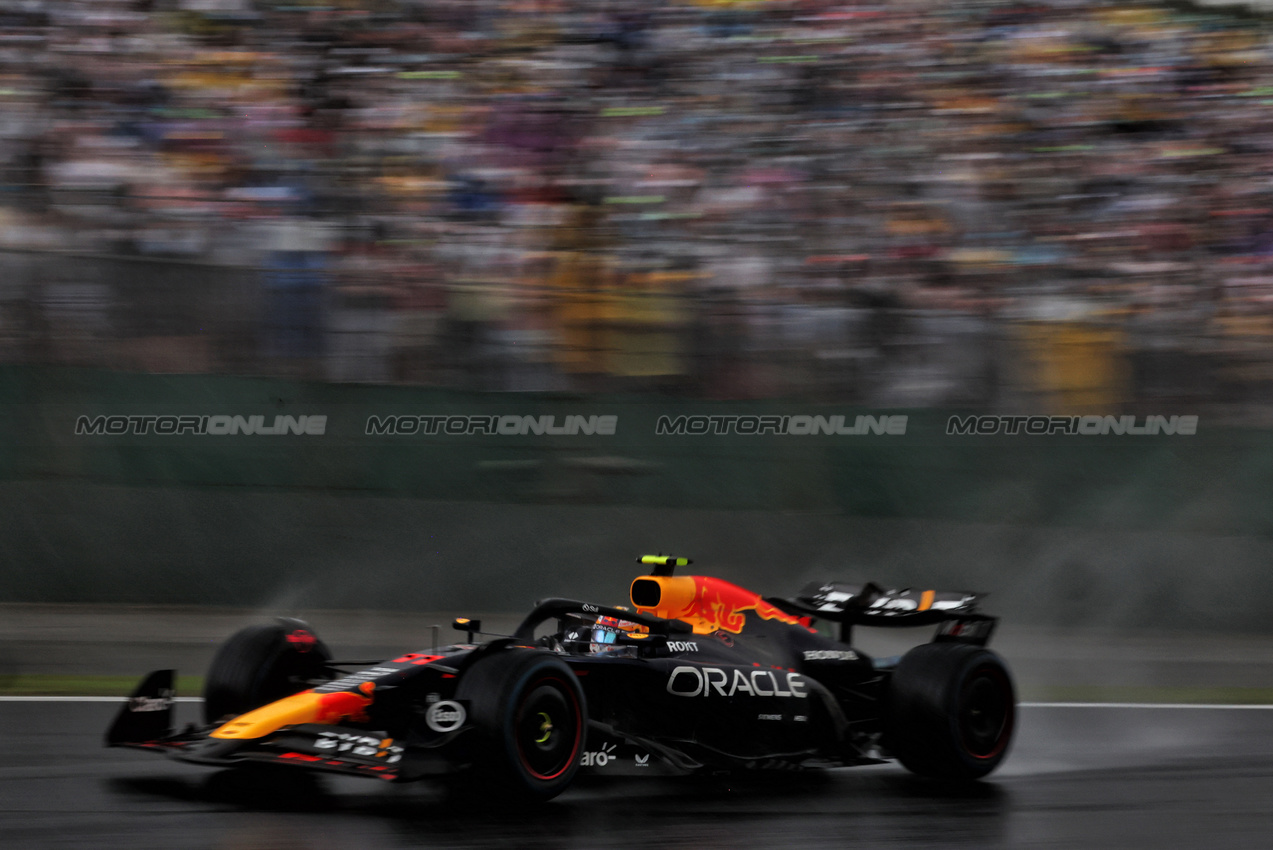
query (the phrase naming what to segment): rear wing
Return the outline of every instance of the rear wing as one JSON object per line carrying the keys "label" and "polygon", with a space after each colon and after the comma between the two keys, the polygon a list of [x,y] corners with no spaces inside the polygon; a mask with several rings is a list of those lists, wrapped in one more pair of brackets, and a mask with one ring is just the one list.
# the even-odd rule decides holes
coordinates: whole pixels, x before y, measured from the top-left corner
{"label": "rear wing", "polygon": [[814,582],[804,587],[794,599],[766,599],[786,612],[841,623],[841,641],[849,642],[853,625],[877,627],[917,627],[938,624],[935,642],[953,641],[986,645],[997,623],[997,618],[977,612],[977,604],[982,595],[974,593],[911,589],[885,589],[871,582],[859,586],[836,582]]}

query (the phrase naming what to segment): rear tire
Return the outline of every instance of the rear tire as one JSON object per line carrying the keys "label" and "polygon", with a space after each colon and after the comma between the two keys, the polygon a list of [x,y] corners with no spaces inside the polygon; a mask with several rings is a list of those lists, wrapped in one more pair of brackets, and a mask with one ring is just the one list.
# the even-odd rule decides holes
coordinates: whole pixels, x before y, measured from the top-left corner
{"label": "rear tire", "polygon": [[472,768],[461,784],[483,795],[493,793],[509,799],[530,802],[548,800],[567,788],[577,772],[586,741],[587,717],[585,697],[572,669],[552,654],[531,650],[507,650],[482,658],[462,674],[456,697],[468,701],[470,716],[478,734]]}
{"label": "rear tire", "polygon": [[205,722],[215,723],[309,688],[312,680],[330,680],[335,677],[330,665],[332,657],[327,648],[301,620],[281,620],[274,624],[249,626],[232,635],[219,649],[209,669],[203,693]]}
{"label": "rear tire", "polygon": [[997,768],[1007,754],[1015,726],[1016,696],[1009,670],[997,654],[985,648],[959,643],[933,643],[914,648],[904,656],[890,679],[888,703],[889,711],[885,744],[908,770],[920,775],[952,781],[971,781],[985,776]]}

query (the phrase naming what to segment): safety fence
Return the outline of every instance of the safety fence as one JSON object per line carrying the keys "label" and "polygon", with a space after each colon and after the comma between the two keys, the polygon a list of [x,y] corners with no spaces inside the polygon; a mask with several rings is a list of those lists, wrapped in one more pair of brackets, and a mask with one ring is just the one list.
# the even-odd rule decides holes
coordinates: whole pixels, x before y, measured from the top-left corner
{"label": "safety fence", "polygon": [[78,366],[140,372],[245,375],[502,392],[651,392],[698,399],[795,399],[885,407],[955,407],[1030,413],[1203,412],[1228,422],[1267,422],[1273,412],[1273,336],[1257,316],[1244,321],[1166,320],[1095,315],[1044,319],[903,308],[895,299],[864,300],[850,288],[834,296],[697,287],[691,274],[664,273],[555,286],[545,280],[350,276],[317,251],[272,252],[255,265],[214,264],[167,258],[0,249],[0,363]]}

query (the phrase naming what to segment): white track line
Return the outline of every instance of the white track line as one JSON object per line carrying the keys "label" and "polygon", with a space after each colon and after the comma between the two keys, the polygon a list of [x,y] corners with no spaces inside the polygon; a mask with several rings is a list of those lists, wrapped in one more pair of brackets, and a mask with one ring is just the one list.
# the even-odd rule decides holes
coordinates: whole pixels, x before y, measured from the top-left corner
{"label": "white track line", "polygon": [[[126,701],[128,697],[118,696],[10,696],[0,695],[0,702],[22,702],[45,703],[65,702],[74,703],[93,703],[97,702],[110,703],[121,703]],[[194,703],[203,702],[202,698],[192,697],[176,697],[173,702],[184,703]]]}
{"label": "white track line", "polygon": [[1175,709],[1198,710],[1273,710],[1273,704],[1220,704],[1198,703],[1142,703],[1120,702],[1024,702],[1019,704],[1020,708],[1097,708],[1120,709]]}

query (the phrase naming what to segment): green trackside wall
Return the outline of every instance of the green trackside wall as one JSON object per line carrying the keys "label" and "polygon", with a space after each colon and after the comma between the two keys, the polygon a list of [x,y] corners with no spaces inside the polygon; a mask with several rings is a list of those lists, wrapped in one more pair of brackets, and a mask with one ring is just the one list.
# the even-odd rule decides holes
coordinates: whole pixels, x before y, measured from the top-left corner
{"label": "green trackside wall", "polygon": [[[1212,427],[1203,415],[1196,436],[947,436],[947,411],[875,411],[792,402],[734,403],[652,398],[487,394],[197,375],[158,376],[75,369],[0,367],[0,601],[197,603],[274,606],[518,609],[547,594],[621,600],[639,551],[692,554],[700,567],[777,594],[819,577],[992,590],[998,607],[1037,622],[1268,630],[1267,601],[1273,594],[1273,439],[1264,431]],[[878,415],[908,415],[904,436],[659,435],[654,432],[660,415]],[[329,416],[323,436],[75,435],[79,415],[315,415]],[[614,415],[618,423],[613,436],[367,435],[367,417],[397,415]]]}
{"label": "green trackside wall", "polygon": [[[1263,431],[1209,427],[1204,415],[1195,436],[957,436],[944,433],[949,411],[879,411],[791,402],[708,403],[659,398],[478,394],[416,388],[344,385],[201,375],[160,376],[73,369],[7,367],[0,370],[0,479],[84,481],[120,485],[339,491],[424,499],[548,504],[565,502],[697,509],[834,511],[846,515],[984,522],[1271,535],[1273,525],[1273,435]],[[656,435],[659,416],[767,414],[908,415],[903,436]],[[328,415],[324,436],[240,436],[75,435],[78,416],[114,415]],[[617,415],[614,436],[366,435],[367,417],[399,414],[466,415]]]}

